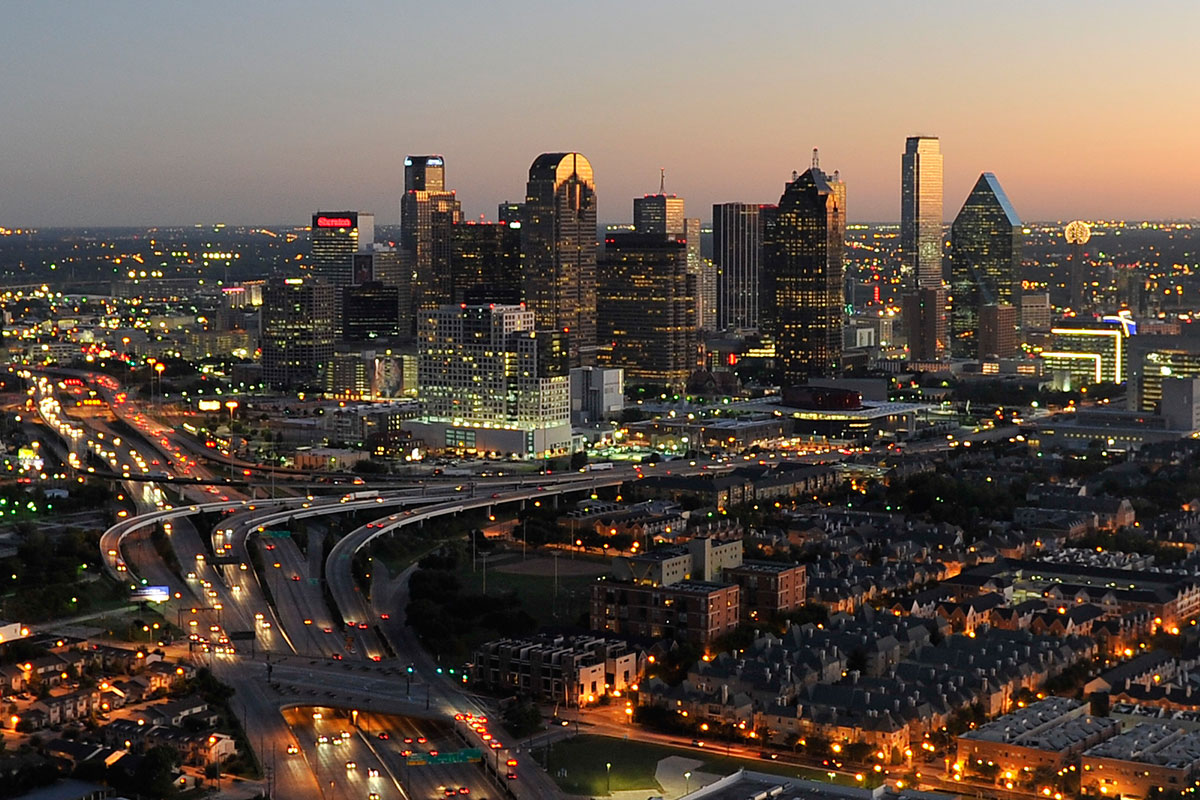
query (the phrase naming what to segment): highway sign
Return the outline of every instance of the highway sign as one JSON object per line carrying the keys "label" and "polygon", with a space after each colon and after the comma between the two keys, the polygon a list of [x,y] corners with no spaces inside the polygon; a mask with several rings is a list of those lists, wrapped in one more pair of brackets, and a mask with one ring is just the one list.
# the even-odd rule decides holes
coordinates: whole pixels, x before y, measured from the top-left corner
{"label": "highway sign", "polygon": [[287,538],[291,537],[291,532],[287,530],[265,530],[262,535],[271,538]]}
{"label": "highway sign", "polygon": [[414,753],[406,757],[406,765],[412,766],[473,763],[482,761],[482,750],[475,748],[468,748],[463,750],[441,753],[434,755],[427,753]]}
{"label": "highway sign", "polygon": [[228,638],[232,641],[250,641],[255,639],[257,634],[252,630],[241,630],[237,631],[228,631]]}

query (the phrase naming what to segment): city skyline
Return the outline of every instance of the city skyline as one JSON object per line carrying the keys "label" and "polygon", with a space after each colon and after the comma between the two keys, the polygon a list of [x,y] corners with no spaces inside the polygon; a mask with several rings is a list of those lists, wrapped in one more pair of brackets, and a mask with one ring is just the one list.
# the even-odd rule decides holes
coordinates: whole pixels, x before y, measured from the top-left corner
{"label": "city skyline", "polygon": [[[724,202],[769,203],[793,169],[803,169],[816,145],[856,188],[852,222],[899,220],[897,157],[907,135],[938,135],[944,152],[946,209],[958,208],[980,172],[995,172],[1027,220],[1090,218],[1196,218],[1193,186],[1200,181],[1200,153],[1191,143],[1200,109],[1185,101],[1196,64],[1189,37],[1200,17],[1196,6],[1165,2],[1131,8],[1064,3],[1029,14],[938,3],[921,10],[882,7],[861,18],[847,10],[766,5],[741,10],[712,37],[712,6],[509,7],[502,19],[470,8],[372,5],[342,17],[319,5],[166,7],[129,3],[90,7],[35,5],[10,8],[0,40],[13,76],[0,90],[5,157],[0,160],[0,226],[302,224],[314,208],[357,208],[376,213],[379,224],[392,224],[402,187],[405,153],[443,153],[466,219],[493,218],[498,202],[520,199],[529,161],[540,152],[584,152],[595,167],[600,221],[627,220],[630,199],[657,190],[660,168],[666,167],[666,189],[705,209]],[[1137,196],[1111,191],[1111,169],[1134,161],[1143,187]],[[804,103],[790,102],[789,75],[815,74]],[[654,59],[662,64],[651,87],[635,90],[637,72]],[[435,62],[437,81],[402,80]]]}

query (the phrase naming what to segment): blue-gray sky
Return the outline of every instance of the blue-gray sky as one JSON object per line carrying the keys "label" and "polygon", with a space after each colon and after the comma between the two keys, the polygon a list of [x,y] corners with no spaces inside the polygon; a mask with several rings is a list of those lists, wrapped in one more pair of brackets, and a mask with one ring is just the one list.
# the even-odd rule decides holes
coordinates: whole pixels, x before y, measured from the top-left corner
{"label": "blue-gray sky", "polygon": [[404,153],[443,153],[449,181],[470,215],[494,217],[497,201],[522,198],[528,166],[541,151],[579,150],[595,165],[602,221],[629,219],[633,195],[657,190],[659,166],[667,169],[668,189],[687,198],[689,214],[709,219],[713,201],[775,202],[792,169],[805,169],[816,145],[825,169],[839,169],[848,186],[851,222],[898,218],[900,155],[906,134],[940,135],[946,168],[946,215],[952,218],[981,170],[995,171],[1023,218],[1200,218],[1200,47],[1200,2],[855,2],[442,2],[65,2],[5,3],[0,29],[0,226],[296,222],[320,207],[374,210],[379,222],[396,222]]}

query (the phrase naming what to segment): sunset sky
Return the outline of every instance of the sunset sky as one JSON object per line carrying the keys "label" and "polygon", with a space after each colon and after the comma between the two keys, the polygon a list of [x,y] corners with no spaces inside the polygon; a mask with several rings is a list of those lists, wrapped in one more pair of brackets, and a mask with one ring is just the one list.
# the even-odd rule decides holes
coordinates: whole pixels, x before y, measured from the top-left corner
{"label": "sunset sky", "polygon": [[0,39],[0,226],[192,224],[202,222],[303,224],[314,209],[373,210],[379,223],[397,223],[405,153],[444,153],[449,187],[457,190],[468,215],[494,218],[497,201],[522,199],[529,165],[540,152],[578,149],[595,166],[601,222],[630,220],[634,195],[657,191],[660,166],[667,169],[667,189],[686,198],[689,215],[709,220],[713,201],[776,202],[792,170],[805,170],[816,145],[825,170],[838,169],[847,184],[850,221],[895,221],[899,215],[900,156],[907,134],[940,135],[945,159],[945,211],[952,218],[981,171],[995,172],[1022,218],[1198,218],[1200,208],[1200,2],[879,2],[875,3],[721,2],[441,2],[97,2],[5,3]]}

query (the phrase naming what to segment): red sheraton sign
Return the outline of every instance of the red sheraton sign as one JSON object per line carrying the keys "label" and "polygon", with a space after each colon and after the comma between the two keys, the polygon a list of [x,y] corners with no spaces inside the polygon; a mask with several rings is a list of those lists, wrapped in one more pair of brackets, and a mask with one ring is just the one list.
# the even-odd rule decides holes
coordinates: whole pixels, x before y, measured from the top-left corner
{"label": "red sheraton sign", "polygon": [[344,217],[330,217],[318,216],[316,220],[316,226],[325,228],[332,227],[354,227],[351,219]]}

